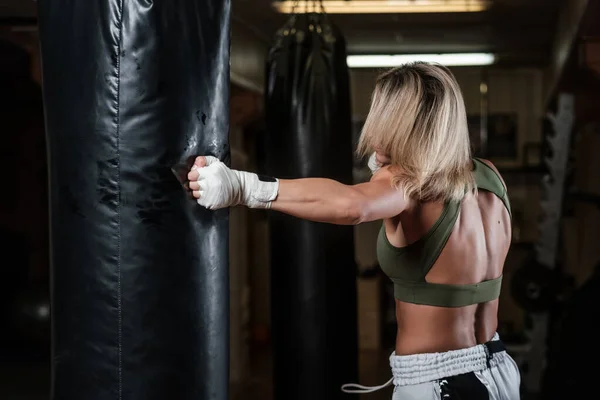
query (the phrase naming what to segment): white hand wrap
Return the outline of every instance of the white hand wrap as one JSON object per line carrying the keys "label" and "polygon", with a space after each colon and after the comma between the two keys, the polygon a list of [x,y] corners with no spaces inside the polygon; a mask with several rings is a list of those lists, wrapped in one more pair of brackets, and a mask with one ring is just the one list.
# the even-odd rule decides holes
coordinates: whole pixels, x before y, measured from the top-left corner
{"label": "white hand wrap", "polygon": [[376,152],[374,152],[369,158],[367,165],[371,171],[372,174],[375,174],[381,167],[381,163],[380,165],[376,158]]}
{"label": "white hand wrap", "polygon": [[207,167],[198,168],[199,175],[198,182],[200,189],[200,196],[197,202],[201,205],[212,210],[239,205],[244,205],[250,208],[257,208],[268,209],[277,196],[279,187],[279,182],[276,178],[268,181],[261,180],[257,174],[248,172],[232,170],[228,168],[225,164],[216,158],[211,156],[206,156]]}

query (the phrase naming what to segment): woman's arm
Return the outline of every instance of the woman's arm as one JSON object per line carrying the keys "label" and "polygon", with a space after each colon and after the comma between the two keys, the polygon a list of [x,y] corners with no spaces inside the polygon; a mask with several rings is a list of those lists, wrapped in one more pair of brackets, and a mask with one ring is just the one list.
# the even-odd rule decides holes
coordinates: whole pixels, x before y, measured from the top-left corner
{"label": "woman's arm", "polygon": [[280,180],[278,196],[271,204],[272,209],[300,218],[318,222],[322,222],[343,225],[353,225],[396,216],[404,210],[406,202],[401,191],[393,188],[391,184],[391,175],[387,169],[382,169],[375,174],[370,182],[353,185],[345,185],[333,180],[320,178],[311,178],[291,180]]}
{"label": "woman's arm", "polygon": [[231,170],[214,158],[199,157],[194,168],[188,176],[193,194],[200,204],[211,209],[215,209],[242,204],[252,208],[270,208],[300,218],[313,221],[344,225],[349,225],[392,217],[401,213],[407,207],[402,191],[392,187],[391,181],[392,173],[385,167],[380,169],[369,182],[356,185],[345,185],[333,180],[320,178],[310,178],[290,180],[282,180],[268,179],[249,172]]}

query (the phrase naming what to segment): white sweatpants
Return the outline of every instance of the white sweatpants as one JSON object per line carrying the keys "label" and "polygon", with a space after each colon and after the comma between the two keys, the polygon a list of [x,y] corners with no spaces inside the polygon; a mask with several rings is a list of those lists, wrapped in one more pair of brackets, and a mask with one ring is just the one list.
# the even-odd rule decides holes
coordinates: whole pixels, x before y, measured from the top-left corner
{"label": "white sweatpants", "polygon": [[[392,400],[510,400],[520,400],[520,373],[517,365],[510,355],[504,350],[498,350],[498,346],[477,345],[470,348],[439,353],[420,354],[404,356],[390,355],[390,362],[393,375],[392,379],[382,386],[370,388],[358,385],[344,385],[343,390],[350,393],[366,393],[378,390],[393,383],[395,387]],[[490,343],[500,344],[497,333]],[[490,348],[497,349],[490,352]]]}

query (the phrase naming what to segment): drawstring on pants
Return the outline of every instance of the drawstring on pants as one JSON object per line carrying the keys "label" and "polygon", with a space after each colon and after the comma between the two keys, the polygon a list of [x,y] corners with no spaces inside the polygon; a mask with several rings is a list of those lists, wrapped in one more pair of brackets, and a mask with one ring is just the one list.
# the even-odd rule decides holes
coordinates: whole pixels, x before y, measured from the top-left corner
{"label": "drawstring on pants", "polygon": [[379,386],[374,386],[370,387],[352,383],[342,385],[341,390],[346,393],[350,394],[355,393],[361,394],[374,392],[384,388],[392,384],[393,380],[393,377],[384,384]]}
{"label": "drawstring on pants", "polygon": [[438,353],[429,353],[398,356],[393,352],[390,356],[390,361],[393,377],[383,385],[371,387],[353,383],[341,385],[341,390],[346,393],[353,394],[371,393],[377,391],[393,384],[397,386],[417,385],[422,383],[440,380],[453,376],[491,368],[502,360],[506,354],[506,350],[497,332],[490,342],[467,348]]}

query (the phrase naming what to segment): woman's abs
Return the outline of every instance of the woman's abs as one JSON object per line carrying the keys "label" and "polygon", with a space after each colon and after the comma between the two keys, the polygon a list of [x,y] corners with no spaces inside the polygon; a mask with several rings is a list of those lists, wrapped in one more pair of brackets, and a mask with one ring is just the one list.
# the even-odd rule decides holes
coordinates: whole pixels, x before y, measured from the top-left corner
{"label": "woman's abs", "polygon": [[396,307],[397,333],[395,350],[397,355],[404,355],[441,352],[465,348],[484,343],[492,338],[497,328],[497,316],[498,300],[486,303],[458,308],[446,308],[404,303],[396,300]]}

